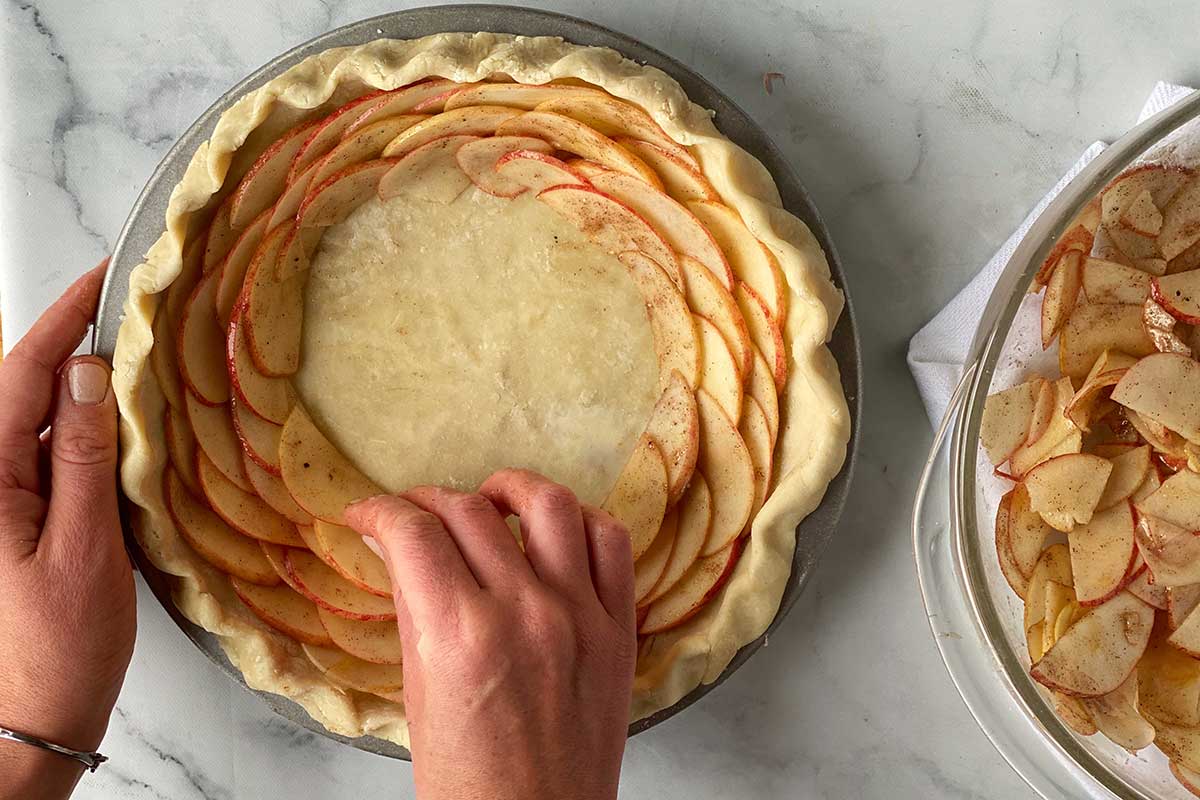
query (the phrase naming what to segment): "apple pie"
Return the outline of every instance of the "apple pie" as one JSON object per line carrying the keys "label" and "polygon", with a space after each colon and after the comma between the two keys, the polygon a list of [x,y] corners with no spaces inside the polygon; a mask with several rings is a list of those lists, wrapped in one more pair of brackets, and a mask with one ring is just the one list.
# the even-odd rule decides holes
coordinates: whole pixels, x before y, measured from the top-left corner
{"label": "apple pie", "polygon": [[165,232],[132,275],[114,361],[122,419],[122,478],[136,535],[150,560],[174,579],[174,600],[187,617],[214,634],[250,686],[291,697],[331,731],[348,736],[371,734],[406,745],[399,646],[388,571],[342,519],[348,502],[425,483],[472,490],[494,470],[513,465],[541,471],[626,523],[635,555],[640,647],[631,717],[643,718],[719,675],[737,651],[769,626],[790,573],[797,523],[815,508],[844,458],[850,423],[835,363],[825,345],[843,304],[821,250],[805,225],[785,211],[764,166],[722,136],[675,82],[612,51],[535,38],[479,33],[376,42],[316,54],[233,104],[195,155],[168,203]]}

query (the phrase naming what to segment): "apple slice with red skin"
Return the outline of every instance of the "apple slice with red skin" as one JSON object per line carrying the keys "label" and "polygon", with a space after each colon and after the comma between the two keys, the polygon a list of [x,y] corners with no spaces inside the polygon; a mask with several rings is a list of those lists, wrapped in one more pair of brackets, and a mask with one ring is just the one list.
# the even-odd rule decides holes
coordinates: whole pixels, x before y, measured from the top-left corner
{"label": "apple slice with red skin", "polygon": [[302,594],[299,585],[292,578],[287,569],[286,560],[286,555],[290,548],[259,540],[258,544],[264,556],[281,581],[297,592]]}
{"label": "apple slice with red skin", "polygon": [[[1009,458],[1009,471],[1018,480],[1036,466],[1054,456],[1065,453],[1077,452],[1081,449],[1082,437],[1078,427],[1064,413],[1074,395],[1074,389],[1069,378],[1063,377],[1041,389],[1026,443],[1018,447]],[[1044,426],[1039,420],[1046,419]],[[1039,427],[1043,431],[1037,434]]]}
{"label": "apple slice with red skin", "polygon": [[748,285],[739,281],[736,285],[733,293],[746,324],[748,333],[752,342],[764,357],[771,370],[777,391],[782,392],[787,380],[787,352],[780,325],[771,317],[770,312],[762,298]]}
{"label": "apple slice with red skin", "polygon": [[1089,373],[1096,360],[1107,350],[1118,350],[1138,359],[1156,351],[1154,345],[1145,331],[1142,322],[1142,307],[1137,305],[1080,303],[1073,311],[1060,332],[1059,351],[1059,364],[1062,374],[1075,379],[1082,379]]}
{"label": "apple slice with red skin", "polygon": [[507,120],[497,128],[496,135],[508,136],[512,135],[542,138],[555,150],[569,152],[607,167],[640,178],[656,188],[661,188],[662,184],[657,174],[638,157],[606,136],[573,118],[559,114],[537,111],[529,111]]}
{"label": "apple slice with red skin", "polygon": [[636,603],[641,605],[662,576],[675,543],[679,520],[679,511],[674,507],[665,517],[658,533],[650,546],[634,564],[634,594]]}
{"label": "apple slice with red skin", "polygon": [[281,426],[264,420],[251,412],[243,404],[230,400],[231,416],[235,430],[245,455],[272,475],[280,475],[280,468],[278,454]]}
{"label": "apple slice with red skin", "polygon": [[177,336],[176,344],[181,378],[194,396],[206,405],[217,406],[226,402],[230,395],[229,377],[222,356],[224,349],[224,330],[217,319],[215,301],[221,272],[217,270],[202,277],[195,287],[184,309]]}
{"label": "apple slice with red skin", "polygon": [[1137,503],[1137,508],[1140,513],[1168,523],[1194,533],[1200,533],[1200,474],[1184,469],[1167,478],[1157,490]]}
{"label": "apple slice with red skin", "polygon": [[1110,458],[1113,468],[1100,500],[1097,505],[1097,510],[1104,510],[1130,498],[1145,481],[1146,476],[1151,467],[1151,449],[1148,444],[1138,447],[1127,448],[1125,452]]}
{"label": "apple slice with red skin", "polygon": [[345,525],[344,510],[346,506],[358,500],[381,494],[382,490],[359,471],[320,431],[302,407],[296,406],[282,430],[279,453],[283,481],[299,506],[318,519],[341,525]]}
{"label": "apple slice with red skin", "polygon": [[1091,736],[1097,733],[1098,729],[1082,699],[1071,697],[1058,692],[1051,691],[1051,697],[1055,713],[1060,720],[1076,733],[1082,736]]}
{"label": "apple slice with red skin", "polygon": [[737,211],[721,203],[709,201],[696,201],[688,204],[688,208],[697,216],[713,237],[724,254],[736,278],[750,286],[765,304],[772,318],[781,325],[786,317],[788,286],[777,259],[770,249],[753,235]]}
{"label": "apple slice with red skin", "polygon": [[590,182],[582,174],[566,163],[552,155],[535,150],[526,149],[511,152],[499,157],[494,168],[501,179],[522,186],[536,195],[545,190],[559,186],[590,186]]}
{"label": "apple slice with red skin", "polygon": [[186,413],[172,407],[168,407],[164,416],[164,430],[170,462],[189,491],[198,496],[202,495],[196,464],[197,443]]}
{"label": "apple slice with red skin", "polygon": [[201,451],[198,455],[198,471],[202,488],[212,510],[230,526],[240,533],[248,537],[288,547],[305,547],[296,529],[295,525],[277,512],[256,495],[242,490],[227,479]]}
{"label": "apple slice with red skin", "polygon": [[1145,192],[1149,192],[1151,203],[1158,208],[1165,208],[1188,182],[1191,170],[1155,163],[1148,163],[1134,166],[1126,170],[1111,181],[1101,193],[1101,219],[1108,224],[1118,222],[1132,204]]}
{"label": "apple slice with red skin", "polygon": [[1174,763],[1178,763],[1185,768],[1192,770],[1200,770],[1200,730],[1193,726],[1184,726],[1172,724],[1158,718],[1152,714],[1143,712],[1144,717],[1155,727],[1155,746]]}
{"label": "apple slice with red skin", "polygon": [[742,540],[736,539],[718,552],[698,559],[674,586],[650,605],[639,628],[639,634],[644,636],[668,630],[685,622],[701,610],[704,606],[722,587],[732,573],[742,549]]}
{"label": "apple slice with red skin", "polygon": [[352,584],[307,550],[289,549],[285,555],[285,564],[289,574],[300,592],[322,608],[335,614],[358,620],[395,620],[395,609],[393,600],[365,592]]}
{"label": "apple slice with red skin", "polygon": [[311,177],[312,185],[319,185],[332,176],[356,164],[380,158],[385,146],[405,130],[430,118],[426,115],[418,114],[410,114],[379,119],[347,134],[334,148],[317,162]]}
{"label": "apple slice with red skin", "polygon": [[1140,236],[1149,237],[1156,237],[1162,229],[1163,217],[1161,212],[1155,204],[1151,194],[1148,190],[1142,190],[1124,209],[1118,218],[1118,223],[1130,231]]}
{"label": "apple slice with red skin", "polygon": [[694,201],[720,201],[720,196],[693,162],[685,160],[650,142],[621,137],[617,139],[617,143],[646,163],[662,180],[665,192],[678,201],[685,204]]}
{"label": "apple slice with red skin", "polygon": [[316,605],[286,585],[263,587],[232,577],[230,581],[233,590],[250,611],[270,627],[302,643],[321,646],[330,646],[335,644],[320,621]]}
{"label": "apple slice with red skin", "polygon": [[732,351],[741,373],[746,376],[753,368],[753,347],[745,320],[733,296],[722,280],[700,262],[684,254],[679,259],[685,285],[685,295],[689,306],[694,313],[705,317],[718,328]]}
{"label": "apple slice with red skin", "polygon": [[745,387],[746,396],[753,398],[760,406],[766,416],[771,438],[772,450],[778,439],[780,419],[779,399],[773,377],[764,357],[757,348],[752,346],[751,368],[747,377]]}
{"label": "apple slice with red skin", "polygon": [[235,310],[227,338],[227,362],[234,398],[259,417],[268,422],[281,426],[296,402],[295,394],[288,380],[264,376],[254,364],[241,323],[242,310]]}
{"label": "apple slice with red skin", "polygon": [[743,377],[731,348],[717,327],[705,317],[693,313],[693,320],[698,333],[702,352],[700,386],[713,396],[731,420],[741,419],[743,388]]}
{"label": "apple slice with red skin", "polygon": [[536,111],[554,113],[573,118],[604,135],[614,139],[621,137],[650,142],[692,167],[698,168],[698,164],[687,149],[674,140],[643,109],[604,93],[589,93],[572,94],[548,100],[537,106]]}
{"label": "apple slice with red skin", "polygon": [[1137,554],[1134,531],[1135,526],[1133,509],[1127,501],[1096,513],[1088,523],[1076,527],[1068,536],[1077,602],[1084,607],[1098,605],[1112,597],[1128,583],[1132,566]]}
{"label": "apple slice with red skin", "polygon": [[[1085,255],[1091,252],[1093,248],[1093,236],[1095,229],[1077,223],[1068,228],[1060,237],[1047,255],[1034,278],[1034,287],[1046,286],[1055,270],[1064,257],[1073,252],[1079,252]],[[1030,291],[1036,292],[1036,287]]]}
{"label": "apple slice with red skin", "polygon": [[223,330],[227,330],[235,307],[240,297],[247,273],[250,266],[260,251],[260,246],[268,230],[268,220],[274,209],[268,209],[254,219],[238,238],[220,267],[220,277],[215,299],[217,319]]}
{"label": "apple slice with red skin", "polygon": [[590,182],[593,177],[604,175],[613,171],[602,165],[590,160],[576,157],[566,160],[566,166],[577,173]]}
{"label": "apple slice with red skin", "polygon": [[1191,358],[1195,351],[1192,346],[1180,336],[1177,330],[1179,322],[1174,316],[1149,296],[1143,304],[1143,328],[1157,351],[1165,353],[1175,353]]}
{"label": "apple slice with red skin", "polygon": [[1191,769],[1176,761],[1171,761],[1169,765],[1172,774],[1181,785],[1188,791],[1195,796],[1200,797],[1200,773]]}
{"label": "apple slice with red skin", "polygon": [[736,427],[714,398],[703,389],[696,392],[700,424],[700,452],[698,468],[707,480],[712,497],[713,519],[702,555],[709,556],[723,549],[744,531],[753,509],[756,493],[756,483],[754,465],[749,451]]}
{"label": "apple slice with red skin", "polygon": [[252,491],[252,487],[245,473],[242,461],[243,450],[233,425],[228,404],[215,407],[202,404],[189,392],[186,399],[187,418],[200,449],[222,473],[226,478],[245,491]]}
{"label": "apple slice with red skin", "polygon": [[[247,476],[256,494],[268,505],[297,526],[312,526],[313,518],[296,504],[280,477],[269,472],[251,459],[248,455],[244,455],[244,464]],[[300,537],[304,538],[303,530]]]}
{"label": "apple slice with red skin", "polygon": [[1200,239],[1200,177],[1192,176],[1188,182],[1181,188],[1163,208],[1163,223],[1157,239],[1158,246],[1164,258],[1171,260],[1185,251]]}
{"label": "apple slice with red skin", "polygon": [[479,137],[468,135],[450,135],[428,141],[407,152],[379,181],[378,195],[381,200],[386,201],[402,195],[410,198],[445,204],[451,203],[471,185],[470,179],[457,163],[456,154],[461,147],[473,142],[482,141]]}
{"label": "apple slice with red skin", "polygon": [[1082,272],[1083,254],[1078,251],[1069,251],[1059,261],[1046,287],[1041,309],[1041,338],[1043,349],[1048,349],[1069,317],[1075,307],[1082,284]]}
{"label": "apple slice with red skin", "polygon": [[1129,592],[1121,591],[1080,619],[1065,632],[1031,669],[1031,675],[1043,685],[1071,696],[1094,697],[1106,694],[1118,688],[1135,668],[1149,641],[1154,619],[1154,610]]}
{"label": "apple slice with red skin", "polygon": [[1003,574],[1017,595],[1024,598],[1028,591],[1028,584],[1042,554],[1044,543],[1053,530],[1030,505],[1028,493],[1023,484],[1019,484],[1001,498],[997,513],[995,533],[998,558]]}
{"label": "apple slice with red skin", "polygon": [[1054,583],[1064,587],[1073,587],[1074,580],[1072,575],[1069,549],[1065,544],[1057,543],[1044,548],[1030,576],[1024,599],[1024,627],[1027,632],[1045,620],[1045,605],[1046,591],[1049,584]]}
{"label": "apple slice with red skin", "polygon": [[471,142],[458,149],[455,155],[457,164],[475,186],[490,195],[506,198],[515,197],[529,190],[527,185],[497,171],[497,165],[501,158],[516,152],[534,152],[546,155],[551,153],[551,147],[541,139],[524,136],[492,136]]}
{"label": "apple slice with red skin", "polygon": [[647,423],[644,434],[651,438],[664,456],[668,475],[668,505],[673,504],[680,498],[693,476],[699,452],[699,421],[695,398],[691,388],[681,373],[673,369]]}
{"label": "apple slice with red skin", "polygon": [[243,536],[229,526],[207,506],[194,498],[181,481],[174,469],[167,467],[165,474],[164,495],[168,512],[181,536],[201,558],[222,572],[256,584],[270,586],[279,583],[279,578],[254,539]]}
{"label": "apple slice with red skin", "polygon": [[285,223],[294,221],[298,212],[310,189],[314,187],[312,179],[320,168],[320,161],[311,165],[295,178],[289,182],[273,208],[268,224],[269,231]]}
{"label": "apple slice with red skin", "polygon": [[300,146],[288,169],[287,181],[291,183],[303,172],[333,149],[343,137],[351,124],[362,118],[364,112],[372,103],[380,101],[386,93],[379,90],[373,90],[334,109],[319,120],[311,129]]}
{"label": "apple slice with red skin", "polygon": [[392,620],[372,621],[350,619],[317,607],[320,622],[335,646],[355,657],[370,663],[398,665],[402,663],[402,647],[396,622]]}
{"label": "apple slice with red skin", "polygon": [[1190,441],[1200,442],[1200,363],[1183,355],[1171,353],[1157,353],[1145,357],[1127,371],[1113,391],[1112,399],[1123,406],[1178,433]]}
{"label": "apple slice with red skin", "polygon": [[334,684],[356,691],[371,694],[402,703],[403,673],[401,665],[376,664],[362,660],[337,648],[325,648],[303,645],[304,652],[317,669]]}
{"label": "apple slice with red skin", "polygon": [[1116,690],[1100,697],[1080,700],[1094,724],[1109,740],[1131,752],[1135,752],[1153,743],[1156,731],[1140,714],[1138,708],[1138,677],[1136,669]]}
{"label": "apple slice with red skin", "polygon": [[1139,513],[1135,533],[1139,551],[1146,562],[1155,582],[1172,587],[1200,583],[1200,537],[1187,530]]}
{"label": "apple slice with red skin", "polygon": [[1106,350],[1097,360],[1080,388],[1071,399],[1063,412],[1080,430],[1090,430],[1093,421],[1105,415],[1107,410],[1111,410],[1111,402],[1105,399],[1104,392],[1117,384],[1126,370],[1138,360],[1117,351]]}
{"label": "apple slice with red skin", "polygon": [[[1055,421],[1056,414],[1065,413],[1065,408],[1069,408],[1069,402],[1066,407],[1062,406],[1060,391],[1063,387],[1061,382],[1044,381],[1039,386],[1031,415],[1027,433],[1024,443],[1024,447],[1031,447],[1040,440],[1050,429],[1051,423]],[[1067,429],[1061,427],[1055,432],[1061,436]]]}
{"label": "apple slice with red skin", "polygon": [[1167,640],[1169,644],[1194,658],[1200,658],[1200,615],[1194,608],[1172,632]]}
{"label": "apple slice with red skin", "polygon": [[1033,468],[1023,479],[1029,494],[1031,508],[1039,513],[1051,526],[1060,531],[1069,532],[1077,525],[1089,523],[1112,471],[1112,463],[1098,456],[1080,453],[1072,453],[1051,458]]}
{"label": "apple slice with red skin", "polygon": [[[765,413],[753,398],[746,398],[743,404],[738,430],[749,451],[755,474],[755,497],[750,519],[752,521],[762,507],[770,493],[774,462],[769,429]],[[749,533],[749,521],[745,530]]]}
{"label": "apple slice with red skin", "polygon": [[1154,279],[1151,285],[1152,294],[1155,300],[1174,317],[1182,322],[1193,325],[1200,325],[1200,269],[1192,271],[1162,276]]}
{"label": "apple slice with red skin", "polygon": [[266,377],[284,377],[294,374],[299,367],[304,303],[303,289],[307,279],[307,271],[282,276],[279,268],[282,257],[290,252],[293,230],[288,226],[282,226],[268,235],[262,256],[252,267],[247,279],[245,299],[240,324],[253,365]]}
{"label": "apple slice with red skin", "polygon": [[660,368],[660,381],[664,389],[676,370],[692,388],[700,385],[702,365],[702,344],[697,326],[682,294],[665,270],[653,259],[638,251],[629,251],[620,254],[619,258],[626,267],[646,306]]}
{"label": "apple slice with red skin", "polygon": [[445,109],[450,110],[467,106],[488,105],[505,106],[525,110],[532,110],[542,103],[564,97],[580,95],[590,95],[607,96],[603,91],[586,87],[555,84],[532,84],[485,82],[463,88],[454,93],[445,103]]}
{"label": "apple slice with red skin", "polygon": [[236,240],[236,234],[231,225],[230,211],[232,199],[232,195],[220,203],[215,210],[204,237],[205,241],[202,263],[202,273],[207,275],[215,271],[221,264]]}
{"label": "apple slice with red skin", "polygon": [[297,211],[297,224],[301,229],[329,227],[343,221],[364,202],[376,195],[381,180],[399,161],[392,158],[382,158],[356,164],[332,175],[323,182],[311,188]]}
{"label": "apple slice with red skin", "polygon": [[346,579],[365,591],[383,597],[391,597],[393,593],[390,577],[385,564],[362,540],[362,536],[350,528],[322,521],[316,519],[313,528],[315,538],[313,550]]}
{"label": "apple slice with red skin", "polygon": [[601,507],[623,524],[629,532],[634,560],[639,559],[649,548],[661,527],[667,509],[668,489],[667,469],[665,458],[650,436],[642,435]]}
{"label": "apple slice with red skin", "polygon": [[1160,584],[1152,583],[1152,574],[1146,566],[1139,553],[1137,559],[1140,563],[1140,567],[1135,567],[1132,578],[1125,588],[1144,602],[1159,610],[1166,611],[1169,605],[1168,588]]}
{"label": "apple slice with red skin", "polygon": [[383,151],[384,158],[402,158],[416,149],[437,139],[461,135],[484,137],[494,135],[502,123],[521,114],[520,110],[499,106],[473,106],[458,108],[437,114],[403,131],[387,144]]}
{"label": "apple slice with red skin", "polygon": [[1141,305],[1151,291],[1152,276],[1147,272],[1112,261],[1095,258],[1088,258],[1083,268],[1082,281],[1083,290],[1089,303],[1098,304],[1109,303]]}
{"label": "apple slice with red skin", "polygon": [[260,154],[240,182],[231,197],[230,206],[230,222],[233,229],[243,228],[267,209],[271,208],[282,193],[287,184],[289,171],[295,158],[320,121],[312,120],[302,122],[285,132]]}
{"label": "apple slice with red skin", "polygon": [[1129,408],[1123,408],[1123,415],[1128,423],[1144,441],[1151,445],[1158,460],[1169,466],[1173,463],[1175,470],[1186,463],[1185,440],[1177,433]]}
{"label": "apple slice with red skin", "polygon": [[1139,705],[1146,718],[1157,726],[1158,722],[1189,727],[1200,725],[1200,663],[1167,643],[1169,632],[1160,617],[1159,624],[1156,624],[1149,645],[1138,666],[1139,690]]}
{"label": "apple slice with red skin", "polygon": [[649,593],[637,601],[640,606],[645,606],[657,600],[673,588],[699,558],[710,529],[713,514],[712,497],[707,481],[701,473],[697,472],[674,510],[679,518],[672,549],[661,575]]}
{"label": "apple slice with red skin", "polygon": [[539,192],[537,197],[557,213],[578,227],[585,236],[608,252],[616,255],[631,251],[640,252],[656,261],[667,273],[681,291],[684,285],[678,262],[674,252],[661,235],[648,221],[628,206],[609,195],[588,186],[555,186]]}
{"label": "apple slice with red skin", "polygon": [[[1031,425],[1041,392],[1049,385],[1044,379],[1038,378],[988,396],[985,402],[980,431],[981,444],[991,463],[995,466],[1007,462],[1017,448],[1025,444],[1030,432]],[[1049,415],[1045,414],[1045,423],[1049,425]]]}
{"label": "apple slice with red skin", "polygon": [[1166,588],[1167,598],[1167,614],[1168,627],[1173,630],[1179,627],[1184,621],[1200,603],[1200,584],[1175,585]]}
{"label": "apple slice with red skin", "polygon": [[156,311],[152,325],[152,331],[155,343],[151,350],[151,369],[166,400],[171,407],[182,410],[185,402],[184,397],[185,387],[181,377],[176,336],[178,325],[172,321],[168,313],[168,307],[164,297]]}
{"label": "apple slice with red skin", "polygon": [[343,134],[343,140],[362,128],[384,118],[412,114],[418,106],[424,106],[429,113],[435,113],[443,109],[429,103],[436,98],[444,97],[449,93],[470,85],[457,83],[448,79],[431,79],[386,92],[359,106],[359,112]]}

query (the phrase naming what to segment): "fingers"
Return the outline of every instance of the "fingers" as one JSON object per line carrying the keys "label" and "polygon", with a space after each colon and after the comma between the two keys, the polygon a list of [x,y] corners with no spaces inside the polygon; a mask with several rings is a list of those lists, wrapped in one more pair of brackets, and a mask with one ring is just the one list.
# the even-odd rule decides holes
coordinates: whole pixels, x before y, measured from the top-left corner
{"label": "fingers", "polygon": [[492,501],[504,513],[512,512],[520,517],[527,558],[538,578],[565,596],[579,598],[594,597],[589,564],[588,550],[580,504],[569,489],[529,470],[505,469],[490,476],[480,488],[480,494]]}
{"label": "fingers", "polygon": [[345,512],[347,523],[362,535],[372,537],[382,550],[392,581],[399,611],[404,607],[418,629],[453,612],[461,600],[478,592],[479,586],[450,535],[438,517],[398,496],[381,495],[350,505]]}
{"label": "fingers", "polygon": [[402,496],[440,519],[454,541],[478,583],[484,588],[510,586],[516,581],[533,579],[529,564],[522,554],[512,533],[495,506],[482,495],[464,493],[441,487],[425,486],[406,491]]}
{"label": "fingers", "polygon": [[631,544],[628,533],[623,525],[606,512],[592,506],[583,506],[583,514],[591,562],[592,579],[601,603],[613,619],[631,632],[635,626],[634,571]]}
{"label": "fingers", "polygon": [[[99,546],[121,546],[116,487],[118,444],[116,400],[110,386],[110,369],[102,359],[94,356],[72,358],[64,367],[60,377],[55,411],[50,430],[49,453],[51,491],[47,522],[40,546],[55,551],[82,555]],[[106,538],[102,544],[92,533],[101,531]]]}
{"label": "fingers", "polygon": [[37,436],[48,414],[53,397],[56,372],[59,366],[78,346],[93,318],[107,265],[106,261],[79,279],[46,311],[0,365],[0,455],[0,486],[39,491],[37,463],[38,445]]}

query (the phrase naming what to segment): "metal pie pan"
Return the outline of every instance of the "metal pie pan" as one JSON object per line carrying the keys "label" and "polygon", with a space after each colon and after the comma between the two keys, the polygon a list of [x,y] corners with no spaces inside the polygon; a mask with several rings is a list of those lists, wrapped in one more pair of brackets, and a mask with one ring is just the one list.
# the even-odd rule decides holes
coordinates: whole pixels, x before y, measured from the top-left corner
{"label": "metal pie pan", "polygon": [[[487,31],[533,36],[557,36],[573,43],[611,48],[638,62],[659,68],[680,83],[692,101],[716,112],[715,123],[722,133],[762,161],[774,177],[786,208],[807,224],[828,256],[835,284],[845,289],[841,265],[820,216],[799,179],[763,130],[724,94],[680,62],[628,36],[584,20],[535,9],[489,5],[461,5],[410,9],[359,21],[310,40],[271,61],[224,94],[178,140],[155,171],[134,206],[113,251],[95,328],[93,350],[111,361],[131,273],[162,232],[170,192],[181,179],[193,153],[209,137],[221,114],[243,96],[310,56],[330,48],[357,45],[381,38],[409,39],[442,32]],[[829,346],[840,367],[842,386],[848,400],[852,428],[845,465],[830,484],[820,506],[799,524],[793,566],[777,615],[764,635],[743,647],[715,682],[700,686],[672,706],[630,725],[630,735],[641,733],[687,708],[722,682],[758,650],[794,604],[836,527],[847,498],[860,429],[861,353],[849,298]],[[125,536],[132,557],[156,598],[186,636],[231,678],[284,717],[316,733],[366,751],[407,761],[411,756],[404,747],[373,737],[348,738],[328,732],[297,704],[281,696],[247,688],[240,672],[228,661],[215,636],[182,617],[171,598],[171,578],[152,566],[125,525]]]}

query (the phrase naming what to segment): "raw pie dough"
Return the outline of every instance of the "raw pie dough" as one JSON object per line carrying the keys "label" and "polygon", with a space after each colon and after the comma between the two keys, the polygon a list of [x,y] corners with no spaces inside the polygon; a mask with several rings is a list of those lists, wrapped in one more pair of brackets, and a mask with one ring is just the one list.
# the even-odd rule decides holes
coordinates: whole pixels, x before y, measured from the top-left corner
{"label": "raw pie dough", "polygon": [[[138,539],[157,567],[175,576],[175,602],[187,617],[214,634],[251,687],[291,697],[329,730],[350,737],[368,734],[408,745],[402,705],[337,687],[313,666],[296,642],[263,625],[234,595],[227,578],[198,557],[181,539],[165,509],[162,476],[168,459],[162,422],[166,402],[150,367],[153,318],[165,291],[181,272],[183,242],[202,212],[222,197],[226,174],[240,175],[255,157],[309,109],[331,109],[372,89],[393,89],[433,75],[466,83],[500,75],[531,85],[566,78],[582,79],[645,109],[672,139],[688,147],[725,204],[739,212],[749,229],[778,259],[788,283],[787,379],[780,396],[781,424],[775,452],[775,490],[755,517],[740,559],[722,590],[695,617],[642,643],[630,719],[669,707],[698,685],[716,680],[738,649],[764,632],[776,613],[791,568],[796,526],[818,503],[843,462],[850,423],[835,362],[825,346],[843,305],[823,254],[805,225],[782,209],[775,183],[759,162],[723,137],[670,77],[605,49],[581,47],[555,39],[482,33],[437,35],[409,41],[383,40],[315,55],[244,97],[223,114],[210,140],[199,148],[169,202],[165,232],[132,275],[114,358],[114,385],[121,409],[122,477]],[[637,294],[614,267],[617,263],[528,197],[515,199],[507,211],[477,192],[443,212],[462,221],[430,221],[427,241],[355,236],[397,224],[384,202],[370,201],[328,232],[314,261],[307,293],[302,368],[295,381],[303,400],[331,439],[380,485],[396,490],[421,480],[471,486],[495,467],[521,461],[565,481],[592,503],[602,499],[624,462],[657,395],[653,342]],[[570,263],[592,274],[571,280],[507,285],[486,267],[513,263],[555,227],[579,246]],[[401,296],[411,303],[439,303],[453,314],[404,340],[369,333],[421,318],[402,311]],[[405,273],[363,268],[372,261],[425,252],[441,243],[459,256],[455,281],[432,271],[450,260],[408,259]],[[512,247],[511,220],[527,239]],[[461,386],[476,386],[476,394],[464,398]],[[424,373],[397,365],[425,364]],[[470,309],[489,309],[473,320]]]}

